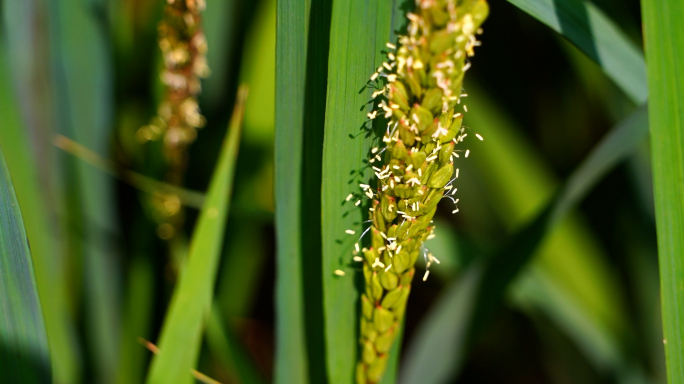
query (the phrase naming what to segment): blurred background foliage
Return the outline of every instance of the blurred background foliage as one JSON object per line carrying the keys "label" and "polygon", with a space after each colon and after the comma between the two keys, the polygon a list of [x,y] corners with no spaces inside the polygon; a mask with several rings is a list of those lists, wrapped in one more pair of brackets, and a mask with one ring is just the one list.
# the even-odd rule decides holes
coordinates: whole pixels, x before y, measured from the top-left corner
{"label": "blurred background foliage", "polygon": [[[274,133],[276,82],[276,0],[242,1],[208,1],[204,19],[211,76],[203,80],[200,107],[208,122],[190,148],[188,167],[182,188],[195,199],[189,202],[149,181],[163,181],[165,166],[160,142],[140,143],[135,134],[154,115],[163,91],[158,75],[163,61],[155,40],[164,2],[155,0],[3,0],[0,34],[0,147],[7,161],[26,226],[51,352],[52,379],[57,383],[143,383],[152,355],[139,340],[157,341],[176,280],[184,267],[189,239],[198,215],[196,203],[208,188],[241,82],[249,86],[230,212],[225,230],[213,304],[196,370],[224,383],[268,383],[274,376],[275,326]],[[565,219],[548,234],[497,305],[460,367],[447,375],[447,383],[665,383],[658,287],[658,268],[649,147],[645,139],[634,153],[609,172]],[[443,262],[427,282],[414,284],[406,320],[402,361],[413,361],[429,317],[476,255],[491,253],[539,211],[609,130],[639,106],[602,72],[600,67],[572,44],[508,2],[493,1],[482,42],[465,82],[470,112],[464,123],[486,137],[462,168],[459,189],[462,210],[453,217],[448,206],[437,217],[437,237],[427,245]],[[618,24],[633,45],[642,46],[638,1],[594,0],[595,5]],[[178,210],[182,223],[180,232],[170,234],[163,228],[165,210]],[[63,136],[95,153],[89,157],[67,145],[55,146]],[[131,181],[129,170],[148,177]],[[408,383],[413,373],[400,371]],[[97,165],[104,160],[111,174]]]}

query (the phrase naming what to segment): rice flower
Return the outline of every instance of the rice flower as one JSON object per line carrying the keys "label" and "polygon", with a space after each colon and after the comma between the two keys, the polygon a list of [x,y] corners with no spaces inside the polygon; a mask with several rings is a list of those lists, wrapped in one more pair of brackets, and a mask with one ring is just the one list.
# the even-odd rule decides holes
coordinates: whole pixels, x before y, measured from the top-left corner
{"label": "rice flower", "polygon": [[[166,0],[163,17],[158,26],[158,45],[162,53],[163,67],[159,75],[165,89],[165,93],[157,108],[157,115],[146,125],[138,129],[135,137],[142,143],[150,141],[163,140],[163,152],[167,165],[165,181],[175,185],[181,185],[187,164],[187,148],[197,137],[197,130],[205,125],[206,121],[200,110],[197,98],[201,91],[201,78],[207,77],[210,72],[207,62],[207,43],[202,27],[202,13],[206,7],[206,0]],[[150,199],[154,219],[158,224],[157,233],[160,238],[168,240],[174,237],[183,222],[183,210],[176,195],[168,192],[157,192]]]}
{"label": "rice flower", "polygon": [[181,174],[184,166],[187,146],[195,140],[198,128],[205,126],[205,118],[201,115],[197,99],[201,89],[200,79],[208,76],[210,72],[206,61],[207,43],[202,28],[201,15],[206,6],[205,0],[167,0],[163,18],[158,27],[158,44],[162,52],[164,67],[160,74],[160,78],[166,89],[165,97],[158,107],[158,115],[150,124],[141,128],[138,132],[138,139],[142,141],[155,140],[163,137],[165,154],[171,168],[171,172]]}
{"label": "rice flower", "polygon": [[361,297],[360,344],[361,353],[356,372],[357,384],[372,384],[380,381],[386,368],[389,351],[395,339],[405,312],[417,261],[422,255],[427,265],[427,271],[423,278],[427,280],[430,265],[440,261],[422,247],[425,240],[434,236],[432,220],[439,202],[446,197],[456,206],[454,181],[459,177],[453,161],[461,157],[468,157],[470,151],[456,148],[468,135],[462,121],[468,107],[461,101],[467,96],[462,89],[463,76],[470,67],[470,59],[474,54],[474,47],[481,45],[476,36],[482,32],[480,26],[488,15],[488,6],[485,0],[416,0],[416,11],[406,14],[409,21],[406,35],[398,38],[398,47],[388,42],[387,59],[370,78],[379,89],[373,95],[377,108],[368,114],[369,121],[383,116],[389,121],[380,146],[372,149],[370,160],[377,180],[375,187],[361,183],[361,194],[372,201],[369,211],[370,227],[361,234],[370,233],[370,246],[361,249],[355,244],[354,260],[362,262],[366,290]]}

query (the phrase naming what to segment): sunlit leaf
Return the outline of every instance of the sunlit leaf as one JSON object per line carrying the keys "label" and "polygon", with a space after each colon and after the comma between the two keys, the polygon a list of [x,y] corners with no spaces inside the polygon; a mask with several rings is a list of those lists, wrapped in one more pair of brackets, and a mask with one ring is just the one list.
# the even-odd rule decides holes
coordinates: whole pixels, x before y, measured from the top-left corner
{"label": "sunlit leaf", "polygon": [[241,87],[230,125],[209,189],[207,197],[194,230],[190,245],[188,259],[173,294],[165,319],[158,345],[160,353],[154,357],[147,380],[149,384],[174,383],[191,383],[193,379],[191,372],[195,368],[201,345],[203,326],[211,308],[214,287],[223,241],[223,233],[229,209],[235,165],[240,138],[246,89]]}
{"label": "sunlit leaf", "polygon": [[645,63],[641,52],[624,34],[613,21],[591,2],[583,0],[508,0],[508,1],[556,31],[575,45],[600,66],[606,74],[637,104],[645,102],[648,97]]}
{"label": "sunlit leaf", "polygon": [[684,3],[679,0],[641,0],[644,23],[644,35],[648,65],[649,90],[652,95],[649,102],[649,119],[651,130],[652,163],[661,285],[664,340],[668,383],[684,382],[684,273],[684,111],[684,29],[681,24],[684,17]]}

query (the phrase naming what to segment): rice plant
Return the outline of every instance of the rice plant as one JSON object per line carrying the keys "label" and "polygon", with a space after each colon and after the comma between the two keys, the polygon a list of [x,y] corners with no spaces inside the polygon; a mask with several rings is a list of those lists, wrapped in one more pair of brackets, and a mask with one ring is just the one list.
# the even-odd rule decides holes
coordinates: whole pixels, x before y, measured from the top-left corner
{"label": "rice plant", "polygon": [[684,383],[683,325],[684,151],[682,114],[684,59],[684,7],[679,0],[509,0],[505,3],[481,0],[171,0],[77,1],[6,0],[0,4],[0,383],[305,383]]}

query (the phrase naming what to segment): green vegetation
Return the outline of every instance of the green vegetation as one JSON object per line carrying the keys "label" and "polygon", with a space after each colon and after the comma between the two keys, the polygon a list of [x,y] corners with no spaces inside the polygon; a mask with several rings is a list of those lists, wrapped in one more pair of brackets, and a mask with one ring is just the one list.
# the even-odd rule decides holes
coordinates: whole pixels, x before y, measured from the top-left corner
{"label": "green vegetation", "polygon": [[663,312],[663,341],[667,363],[668,382],[675,383],[684,380],[684,330],[681,323],[684,313],[684,164],[684,113],[682,107],[684,100],[684,80],[681,75],[684,71],[684,30],[678,22],[684,14],[684,5],[680,2],[672,0],[659,2],[644,0],[642,4],[646,53],[649,66],[648,70],[650,98],[649,103],[649,116],[653,164],[654,194],[660,265],[661,289]]}
{"label": "green vegetation", "polygon": [[[402,123],[402,113],[439,117],[442,110],[417,94],[410,79],[391,67],[411,31],[406,14],[445,5],[447,0],[408,0],[297,0],[219,1],[187,0],[0,1],[0,383],[303,383],[399,383],[684,383],[684,110],[684,7],[679,0],[513,0],[489,3],[489,14],[465,77],[450,79],[460,96],[466,140],[455,149],[472,151],[455,159],[458,212],[447,198],[423,216],[433,220],[417,234],[426,238],[414,267],[386,272],[366,253],[382,235],[363,230],[403,225],[401,218],[375,211],[358,184],[369,185],[374,196],[395,196],[399,205],[416,199],[395,185],[379,191],[372,167],[391,161],[398,173],[412,173],[398,144],[371,164],[369,157],[386,132],[387,122]],[[406,306],[381,301],[397,290],[389,274],[414,275]],[[375,327],[390,328],[390,343],[359,322],[364,315]],[[435,27],[415,35],[432,37],[441,27],[441,13],[429,11]],[[406,89],[406,106],[398,85],[374,99],[378,87],[397,81]],[[404,257],[382,253],[376,259],[385,266]],[[368,82],[386,60],[383,73],[402,75]],[[370,307],[361,305],[369,297],[382,300]],[[410,141],[410,130],[403,130],[401,142]],[[440,170],[451,162],[437,156]],[[436,89],[427,77],[421,86]],[[413,143],[418,153],[428,147]]]}

